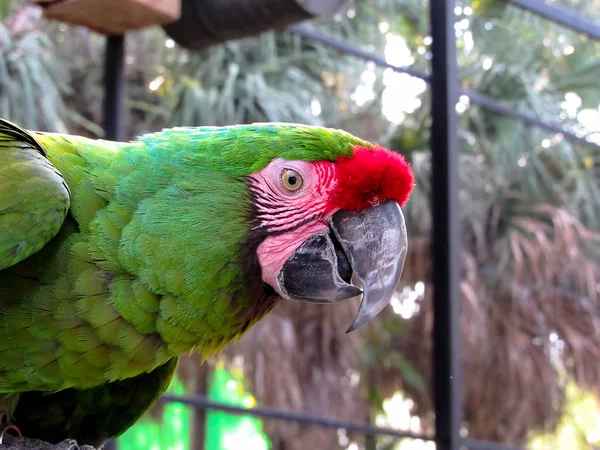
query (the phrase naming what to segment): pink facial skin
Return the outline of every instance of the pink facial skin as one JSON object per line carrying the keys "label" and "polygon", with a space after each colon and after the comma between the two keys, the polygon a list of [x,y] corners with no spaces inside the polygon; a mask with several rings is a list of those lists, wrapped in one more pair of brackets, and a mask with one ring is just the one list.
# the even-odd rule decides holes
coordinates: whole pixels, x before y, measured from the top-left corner
{"label": "pink facial skin", "polygon": [[[259,223],[258,227],[265,228],[275,235],[270,235],[258,246],[257,253],[262,272],[262,279],[283,296],[277,278],[284,264],[303,242],[315,234],[328,228],[327,222],[336,210],[331,208],[329,195],[336,185],[335,168],[331,162],[312,163],[303,161],[290,161],[279,158],[251,177]],[[294,170],[302,177],[303,183],[301,188],[293,193],[282,184],[282,173],[289,169]]]}
{"label": "pink facial skin", "polygon": [[[315,234],[328,228],[328,221],[334,213],[340,210],[359,211],[386,200],[393,199],[401,206],[406,202],[414,186],[414,176],[409,164],[402,155],[378,146],[370,148],[356,146],[350,155],[338,158],[335,163],[327,161],[311,162],[276,159],[263,169],[250,177],[250,187],[258,213],[259,228],[267,230],[270,235],[258,246],[257,253],[262,272],[262,279],[283,296],[277,278],[284,264],[303,242]],[[303,186],[293,193],[282,184],[282,174],[287,168],[295,171],[303,178]]]}

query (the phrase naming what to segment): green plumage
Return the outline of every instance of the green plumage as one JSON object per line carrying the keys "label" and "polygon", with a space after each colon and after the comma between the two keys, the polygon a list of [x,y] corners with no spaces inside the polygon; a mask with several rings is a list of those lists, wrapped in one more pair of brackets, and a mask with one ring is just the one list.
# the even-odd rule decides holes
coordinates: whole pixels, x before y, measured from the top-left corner
{"label": "green plumage", "polygon": [[[132,409],[134,418],[81,439],[95,445],[130,426],[168,385],[177,356],[196,350],[206,357],[234,341],[273,306],[275,297],[249,269],[244,257],[252,225],[251,201],[246,188],[246,177],[276,159],[331,160],[350,152],[352,145],[371,146],[344,132],[300,125],[263,124],[214,128],[178,128],[140,137],[137,142],[124,144],[64,135],[27,132],[5,121],[0,121],[0,398],[17,423],[28,421],[26,403],[35,404],[33,391],[46,393],[47,403],[65,409],[52,425],[54,441],[73,436],[76,426],[88,413],[60,406],[68,403],[97,404],[104,417],[126,409],[122,401],[89,401],[90,397],[122,398],[124,383],[135,377],[156,390]],[[21,393],[21,404],[14,411],[15,393]]]}

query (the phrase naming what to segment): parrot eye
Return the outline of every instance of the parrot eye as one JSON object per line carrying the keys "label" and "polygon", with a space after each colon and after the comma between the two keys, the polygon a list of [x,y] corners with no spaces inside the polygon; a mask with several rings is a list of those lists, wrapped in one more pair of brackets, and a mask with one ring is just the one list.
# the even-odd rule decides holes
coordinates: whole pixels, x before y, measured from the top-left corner
{"label": "parrot eye", "polygon": [[296,192],[301,188],[303,184],[303,180],[301,176],[297,171],[290,169],[285,169],[281,175],[281,180],[283,187],[287,190],[291,192]]}

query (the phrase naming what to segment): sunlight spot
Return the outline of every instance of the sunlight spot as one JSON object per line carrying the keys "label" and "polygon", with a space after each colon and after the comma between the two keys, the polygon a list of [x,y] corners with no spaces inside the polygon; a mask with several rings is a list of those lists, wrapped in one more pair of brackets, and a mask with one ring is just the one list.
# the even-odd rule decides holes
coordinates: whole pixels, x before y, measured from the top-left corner
{"label": "sunlight spot", "polygon": [[470,7],[468,6],[463,9],[463,11],[464,15],[469,16],[473,14],[473,9]]}
{"label": "sunlight spot", "polygon": [[493,27],[493,23],[491,22],[486,22],[484,26],[486,30],[490,31]]}
{"label": "sunlight spot", "polygon": [[565,55],[569,55],[573,54],[575,50],[573,46],[571,44],[563,49],[563,54]]}
{"label": "sunlight spot", "polygon": [[423,40],[424,45],[428,46],[431,45],[432,41],[432,37],[430,36],[425,36]]}
{"label": "sunlight spot", "polygon": [[549,148],[551,144],[551,141],[549,139],[546,139],[542,140],[541,144],[543,148]]}
{"label": "sunlight spot", "polygon": [[255,407],[257,403],[255,398],[252,396],[248,396],[244,398],[242,404],[243,402],[244,407],[249,408],[253,408]]}
{"label": "sunlight spot", "polygon": [[470,106],[470,102],[469,97],[465,95],[462,95],[459,97],[459,101],[456,106],[456,110],[459,114],[465,112],[469,107]]}
{"label": "sunlight spot", "polygon": [[455,16],[456,15],[461,15],[462,13],[462,8],[460,6],[456,6],[454,9]]}
{"label": "sunlight spot", "polygon": [[577,119],[580,124],[589,132],[594,132],[592,133],[600,132],[600,110],[596,109],[585,109],[580,111],[577,115]]}
{"label": "sunlight spot", "polygon": [[421,424],[420,419],[418,416],[412,416],[410,419],[410,428],[413,432],[417,433],[419,432],[421,428]]}
{"label": "sunlight spot", "polygon": [[388,32],[390,27],[388,22],[380,22],[378,26],[379,29],[381,33],[386,33]]}
{"label": "sunlight spot", "polygon": [[482,63],[482,68],[487,71],[491,69],[493,63],[493,59],[490,57],[484,57]]}
{"label": "sunlight spot", "polygon": [[347,17],[350,18],[354,18],[356,14],[356,13],[355,9],[352,9],[352,8],[347,11]]}
{"label": "sunlight spot", "polygon": [[237,387],[237,382],[234,380],[229,380],[226,385],[227,389],[231,390],[235,390]]}
{"label": "sunlight spot", "polygon": [[162,75],[160,75],[150,82],[148,86],[149,90],[153,92],[159,89],[162,84],[164,83],[165,79]]}
{"label": "sunlight spot", "polygon": [[318,116],[321,114],[322,110],[320,102],[316,99],[313,99],[311,102],[311,109],[312,113],[314,116]]}
{"label": "sunlight spot", "polygon": [[386,33],[386,43],[384,51],[386,62],[397,67],[403,67],[411,65],[414,63],[414,57],[404,38],[398,35],[391,33]]}
{"label": "sunlight spot", "polygon": [[404,121],[406,113],[411,113],[421,106],[421,100],[419,97],[426,89],[427,85],[423,80],[413,77],[407,74],[395,72],[390,69],[385,69],[383,76],[383,83],[386,87],[382,94],[382,112],[387,120],[395,124],[399,124]]}
{"label": "sunlight spot", "polygon": [[527,162],[526,158],[522,157],[518,159],[518,165],[521,167],[525,167],[527,163]]}
{"label": "sunlight spot", "polygon": [[371,85],[372,87],[375,83],[376,79],[376,75],[373,70],[368,70],[364,72],[363,72],[361,76],[361,80],[367,85]]}
{"label": "sunlight spot", "polygon": [[565,93],[565,101],[561,103],[561,107],[566,111],[569,117],[574,118],[577,114],[578,110],[582,104],[582,100],[577,94],[572,92]]}
{"label": "sunlight spot", "polygon": [[[399,315],[404,319],[409,319],[415,315],[420,311],[420,306],[417,301],[423,300],[424,295],[416,290],[416,284],[414,290],[409,286],[405,286],[400,292],[396,292],[392,297],[390,304],[395,314]],[[422,288],[424,293],[424,285]]]}
{"label": "sunlight spot", "polygon": [[424,282],[420,281],[419,281],[415,283],[415,287],[414,289],[418,296],[422,297],[424,294],[425,290],[425,286]]}
{"label": "sunlight spot", "polygon": [[471,52],[474,46],[474,42],[472,33],[470,31],[466,31],[463,36],[465,52]]}
{"label": "sunlight spot", "polygon": [[167,39],[165,42],[165,47],[168,48],[174,48],[175,46],[175,41],[171,39]]}
{"label": "sunlight spot", "polygon": [[369,101],[375,99],[375,93],[372,87],[363,85],[359,85],[351,96],[351,99],[354,100],[355,104],[360,107],[367,103]]}
{"label": "sunlight spot", "polygon": [[349,445],[350,441],[348,437],[345,429],[339,429],[338,432],[338,442],[340,446],[345,447]]}

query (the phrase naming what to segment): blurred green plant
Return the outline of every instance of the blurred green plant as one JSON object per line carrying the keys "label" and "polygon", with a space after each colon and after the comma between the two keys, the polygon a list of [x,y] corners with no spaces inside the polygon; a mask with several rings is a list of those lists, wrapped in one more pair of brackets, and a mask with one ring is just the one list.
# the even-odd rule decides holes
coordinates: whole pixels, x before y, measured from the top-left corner
{"label": "blurred green plant", "polygon": [[62,96],[69,93],[68,72],[64,67],[53,60],[54,49],[50,37],[37,29],[40,13],[37,8],[25,6],[17,7],[19,2],[5,2],[2,9],[3,21],[0,25],[0,116],[32,129],[67,132],[64,122],[65,111]]}

